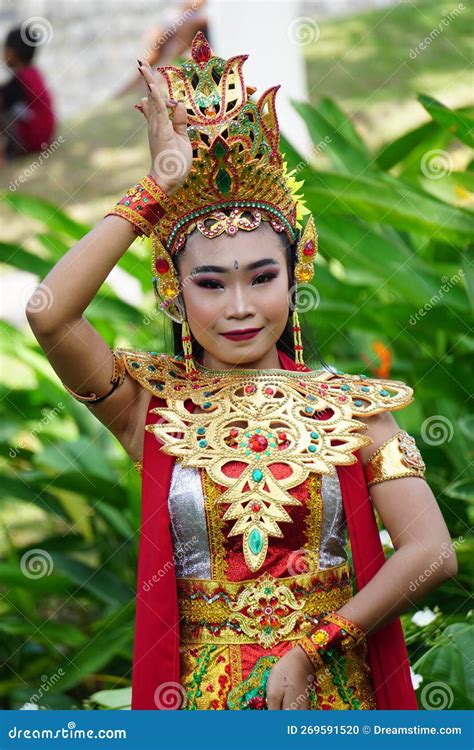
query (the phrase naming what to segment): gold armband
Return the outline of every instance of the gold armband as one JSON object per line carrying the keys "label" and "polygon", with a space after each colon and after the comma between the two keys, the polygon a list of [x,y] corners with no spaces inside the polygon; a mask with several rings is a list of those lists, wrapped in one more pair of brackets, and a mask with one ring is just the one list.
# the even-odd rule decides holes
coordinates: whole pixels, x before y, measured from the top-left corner
{"label": "gold armband", "polygon": [[106,399],[118,387],[123,383],[126,375],[126,369],[123,360],[117,356],[115,352],[111,350],[113,357],[113,372],[110,381],[112,387],[104,396],[98,396],[94,392],[87,395],[80,395],[63,383],[64,388],[77,400],[88,405],[94,405]]}
{"label": "gold armband", "polygon": [[401,430],[382,444],[363,465],[364,473],[368,487],[387,480],[408,476],[424,477],[425,465],[420,452],[416,445],[414,438],[405,431]]}

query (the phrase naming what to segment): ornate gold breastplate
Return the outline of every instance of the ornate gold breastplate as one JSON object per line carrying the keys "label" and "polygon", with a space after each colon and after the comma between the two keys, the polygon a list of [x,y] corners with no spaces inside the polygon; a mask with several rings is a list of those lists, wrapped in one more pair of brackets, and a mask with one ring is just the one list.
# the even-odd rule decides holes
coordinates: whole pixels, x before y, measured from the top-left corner
{"label": "ornate gold breastplate", "polygon": [[[352,464],[357,461],[354,451],[371,443],[370,437],[359,434],[368,427],[354,417],[373,415],[383,411],[400,409],[412,401],[413,390],[400,381],[384,380],[323,370],[303,372],[280,370],[210,370],[200,367],[200,378],[190,381],[180,360],[167,355],[122,349],[115,352],[124,358],[127,371],[147,389],[167,403],[152,410],[162,418],[160,422],[145,426],[162,444],[161,449],[188,466],[203,467],[214,481],[226,487],[218,501],[229,505],[223,520],[235,520],[230,536],[242,534],[245,560],[250,570],[257,571],[265,561],[269,536],[283,537],[279,523],[292,521],[285,507],[301,503],[287,491],[302,483],[310,471],[334,475],[336,465]],[[271,466],[277,463],[287,466],[287,476],[275,479]],[[225,470],[228,463],[237,461],[243,468],[237,477]],[[186,408],[186,402],[198,406],[202,412],[193,413]]]}

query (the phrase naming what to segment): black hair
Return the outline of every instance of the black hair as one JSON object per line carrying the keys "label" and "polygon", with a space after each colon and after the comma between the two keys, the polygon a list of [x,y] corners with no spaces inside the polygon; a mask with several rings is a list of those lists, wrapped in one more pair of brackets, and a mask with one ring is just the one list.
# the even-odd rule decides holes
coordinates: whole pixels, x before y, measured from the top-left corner
{"label": "black hair", "polygon": [[[295,358],[292,324],[292,314],[295,304],[295,288],[294,271],[296,260],[296,250],[300,235],[299,231],[296,240],[291,244],[285,232],[277,233],[284,245],[287,263],[289,282],[289,289],[291,289],[291,307],[285,328],[276,343],[277,348],[291,358]],[[299,316],[304,358],[309,359],[309,353],[326,369],[331,370],[317,349],[316,340],[308,340],[305,334],[305,329],[308,325],[301,319],[305,316]],[[172,321],[173,345],[173,355],[184,357],[182,342],[182,328],[180,323]],[[191,341],[193,357],[195,361],[201,358],[203,353],[203,348],[197,341],[191,331]],[[173,260],[177,274],[177,255]],[[179,250],[179,256],[184,251],[186,244]]]}
{"label": "black hair", "polygon": [[31,62],[36,51],[37,42],[31,29],[27,23],[10,30],[6,37],[4,46],[12,49],[20,60],[25,63]]}

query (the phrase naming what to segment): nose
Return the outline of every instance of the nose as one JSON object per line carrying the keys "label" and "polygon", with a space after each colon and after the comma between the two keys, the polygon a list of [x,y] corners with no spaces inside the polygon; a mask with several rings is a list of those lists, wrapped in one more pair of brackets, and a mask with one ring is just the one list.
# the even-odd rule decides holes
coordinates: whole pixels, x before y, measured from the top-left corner
{"label": "nose", "polygon": [[247,291],[242,287],[244,286],[236,282],[229,291],[230,297],[227,304],[225,313],[228,318],[233,318],[242,319],[255,314],[255,305]]}

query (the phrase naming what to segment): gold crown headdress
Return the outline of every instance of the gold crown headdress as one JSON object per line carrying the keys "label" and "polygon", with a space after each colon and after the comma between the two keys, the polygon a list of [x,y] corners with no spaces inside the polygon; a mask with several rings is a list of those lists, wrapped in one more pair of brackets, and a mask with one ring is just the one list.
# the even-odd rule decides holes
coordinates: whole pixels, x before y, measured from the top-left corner
{"label": "gold crown headdress", "polygon": [[[178,298],[180,287],[172,258],[184,245],[188,234],[197,229],[207,237],[215,237],[225,232],[232,236],[239,230],[251,231],[267,220],[276,232],[285,232],[291,244],[298,240],[295,273],[295,281],[306,282],[312,280],[317,249],[317,234],[311,214],[301,235],[301,220],[309,211],[298,191],[304,182],[295,180],[295,171],[289,172],[279,149],[279,127],[275,107],[275,97],[280,85],[274,86],[265,91],[256,103],[248,97],[255,92],[254,88],[245,86],[242,69],[248,55],[237,55],[226,60],[214,55],[205,36],[199,31],[192,42],[191,59],[178,66],[165,66],[157,68],[165,78],[170,98],[184,101],[188,117],[188,133],[193,149],[193,163],[189,174],[179,189],[162,200],[164,214],[153,230],[153,285],[161,309],[174,320],[186,324]],[[300,331],[295,308],[294,319],[296,361],[303,364]],[[186,325],[185,356],[187,366],[193,357],[187,349],[190,336]]]}

